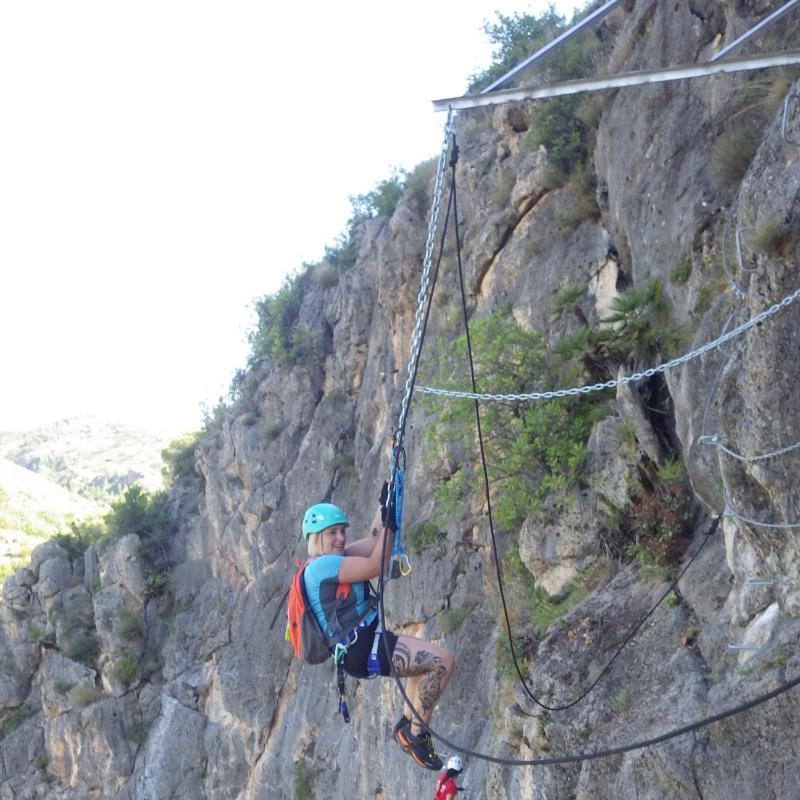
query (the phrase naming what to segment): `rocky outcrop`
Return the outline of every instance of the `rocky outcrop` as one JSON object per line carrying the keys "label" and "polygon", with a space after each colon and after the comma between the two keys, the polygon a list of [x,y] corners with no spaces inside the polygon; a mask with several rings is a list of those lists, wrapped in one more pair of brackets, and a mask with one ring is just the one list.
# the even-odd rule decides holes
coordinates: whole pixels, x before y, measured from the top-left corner
{"label": "rocky outcrop", "polygon": [[[315,356],[281,368],[266,360],[252,366],[242,380],[238,399],[195,451],[202,479],[173,488],[169,584],[154,586],[134,533],[91,547],[78,559],[53,542],[36,549],[29,565],[5,580],[0,611],[0,797],[145,799],[410,798],[430,795],[432,776],[418,769],[390,740],[400,702],[391,681],[352,682],[351,725],[342,728],[330,668],[294,664],[283,638],[281,603],[301,547],[297,525],[305,507],[324,498],[347,507],[354,536],[371,520],[405,381],[425,232],[417,204],[405,197],[392,216],[364,222],[356,265],[323,285],[304,278],[297,318],[315,341]],[[469,748],[512,760],[588,754],[660,735],[774,689],[798,674],[800,568],[798,548],[797,450],[754,460],[800,440],[794,381],[800,356],[796,302],[726,346],[659,375],[613,389],[588,439],[581,482],[568,498],[551,498],[525,515],[519,530],[497,533],[498,556],[512,554],[534,584],[515,630],[525,686],[512,679],[483,496],[476,488],[444,524],[434,525],[433,486],[455,474],[459,464],[425,450],[430,413],[415,401],[409,420],[405,530],[416,543],[413,574],[387,587],[385,608],[392,628],[441,642],[456,652],[457,670],[434,720],[438,733]],[[602,104],[594,152],[599,212],[575,220],[576,187],[551,185],[545,148],[526,147],[530,106],[505,107],[460,118],[459,204],[470,311],[477,318],[501,309],[550,345],[585,325],[600,326],[625,288],[658,282],[688,351],[796,290],[797,246],[764,239],[766,221],[790,228],[800,217],[800,148],[785,142],[776,110],[759,131],[759,148],[736,185],[722,184],[711,168],[716,142],[749,79],[743,76],[617,92]],[[748,711],[653,746],[557,766],[508,766],[469,758],[465,781],[472,797],[541,800],[548,798],[790,798],[798,787],[798,699],[791,691]],[[701,60],[775,4],[663,3],[641,0],[615,12],[614,70]],[[637,508],[657,525],[677,509],[637,507],[637,490],[678,459],[687,463],[681,564],[703,548],[672,592],[664,570],[631,556],[637,541],[614,539]],[[458,319],[442,286],[454,280],[453,253],[446,251],[429,335],[455,336]],[[744,235],[744,272],[722,243],[725,226]],[[571,286],[582,287],[571,314],[552,315],[555,295]],[[612,365],[618,378],[651,364],[643,356]],[[790,134],[800,140],[800,115],[794,106],[787,118]],[[722,265],[735,265],[736,293]],[[728,510],[715,529],[710,516]],[[601,367],[587,363],[582,380]]]}

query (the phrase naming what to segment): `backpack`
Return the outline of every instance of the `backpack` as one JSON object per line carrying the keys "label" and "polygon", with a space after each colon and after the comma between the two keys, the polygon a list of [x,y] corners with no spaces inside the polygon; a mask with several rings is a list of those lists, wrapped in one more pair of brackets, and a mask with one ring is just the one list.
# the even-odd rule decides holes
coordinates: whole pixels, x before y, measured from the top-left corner
{"label": "backpack", "polygon": [[[333,656],[336,664],[337,686],[339,697],[339,709],[346,723],[351,721],[345,700],[345,675],[342,661],[347,650],[346,642],[350,636],[350,631],[343,636],[335,633],[331,638],[323,631],[313,612],[305,587],[304,573],[309,561],[301,565],[298,560],[299,571],[294,575],[288,592],[287,619],[285,639],[291,642],[296,658],[311,664],[322,664],[329,656]],[[338,609],[349,600],[352,588],[350,584],[338,584],[334,599],[333,618],[338,621]],[[366,590],[369,603],[367,610],[359,619],[358,624],[377,606],[376,596],[369,582],[365,582]],[[373,644],[373,652],[369,658],[376,655],[377,636]],[[271,627],[278,616],[276,611]]]}
{"label": "backpack", "polygon": [[[291,642],[296,658],[310,664],[321,664],[331,655],[338,644],[348,639],[351,632],[348,628],[345,633],[339,632],[330,637],[322,630],[310,604],[305,587],[304,573],[308,560],[293,577],[288,594],[286,640]],[[329,619],[339,621],[338,610],[346,604],[351,595],[352,585],[338,584],[334,600],[335,606],[326,612]],[[368,581],[366,584],[369,601],[368,608],[355,623],[356,627],[377,604]]]}
{"label": "backpack", "polygon": [[[312,664],[322,664],[331,654],[328,638],[323,632],[314,614],[308,599],[303,576],[308,562],[306,562],[294,576],[289,590],[287,612],[288,619],[285,639],[290,641],[297,659]],[[349,594],[350,586],[342,584],[340,588],[347,590],[343,594]]]}

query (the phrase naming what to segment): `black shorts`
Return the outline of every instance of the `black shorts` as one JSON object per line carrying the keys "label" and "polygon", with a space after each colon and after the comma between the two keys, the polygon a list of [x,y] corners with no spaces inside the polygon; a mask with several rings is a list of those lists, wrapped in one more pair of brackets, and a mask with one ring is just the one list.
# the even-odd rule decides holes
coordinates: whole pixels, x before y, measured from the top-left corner
{"label": "black shorts", "polygon": [[[343,663],[346,672],[350,675],[357,678],[368,678],[367,665],[367,659],[371,651],[378,621],[377,617],[370,625],[359,631],[357,641],[349,647]],[[378,646],[378,653],[380,665],[380,675],[385,676],[391,675],[390,660],[399,637],[390,631],[384,631],[381,635],[381,640]],[[386,652],[388,644],[388,658]]]}

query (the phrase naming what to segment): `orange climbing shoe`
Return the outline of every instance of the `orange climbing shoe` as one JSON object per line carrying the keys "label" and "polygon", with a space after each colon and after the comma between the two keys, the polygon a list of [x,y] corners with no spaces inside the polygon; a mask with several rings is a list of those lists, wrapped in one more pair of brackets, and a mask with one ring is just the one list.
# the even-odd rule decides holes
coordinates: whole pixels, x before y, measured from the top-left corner
{"label": "orange climbing shoe", "polygon": [[403,715],[393,728],[393,737],[403,749],[404,751],[408,751],[412,736],[410,729],[411,721]]}
{"label": "orange climbing shoe", "polygon": [[441,770],[443,765],[442,761],[435,753],[432,740],[430,733],[426,732],[418,736],[411,735],[409,728],[410,740],[410,744],[407,751],[416,762],[421,766],[431,770]]}

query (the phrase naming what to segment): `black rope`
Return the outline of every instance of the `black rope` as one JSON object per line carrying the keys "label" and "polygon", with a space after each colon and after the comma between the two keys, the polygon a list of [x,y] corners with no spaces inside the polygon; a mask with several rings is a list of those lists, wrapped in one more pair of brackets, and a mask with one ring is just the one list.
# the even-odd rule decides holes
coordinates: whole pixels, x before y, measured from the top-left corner
{"label": "black rope", "polygon": [[719,513],[710,528],[705,534],[700,546],[668,588],[651,608],[631,631],[601,671],[592,682],[580,695],[570,702],[561,706],[555,707],[543,706],[548,710],[562,711],[571,708],[587,696],[608,671],[627,645],[635,636],[641,628],[669,594],[675,591],[679,582],[703,550],[712,536],[716,532],[723,515]]}
{"label": "black rope", "polygon": [[[611,658],[589,686],[578,696],[571,701],[560,705],[549,705],[540,700],[533,692],[522,673],[518,662],[504,588],[494,526],[489,480],[481,422],[479,401],[475,397],[474,404],[479,447],[483,474],[489,526],[499,589],[503,608],[509,645],[515,669],[527,696],[546,711],[564,711],[574,706],[586,697],[609,670],[619,655],[667,596],[673,591],[685,573],[703,549],[711,534],[715,533],[722,516],[718,515],[702,544],[667,590],[661,596],[655,604],[631,631]],[[453,176],[452,193],[455,223],[454,228],[459,282],[472,390],[473,395],[478,393],[476,382],[463,271],[458,220],[456,183]],[[458,154],[454,136],[454,151]]]}

